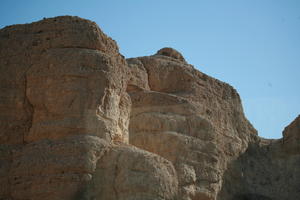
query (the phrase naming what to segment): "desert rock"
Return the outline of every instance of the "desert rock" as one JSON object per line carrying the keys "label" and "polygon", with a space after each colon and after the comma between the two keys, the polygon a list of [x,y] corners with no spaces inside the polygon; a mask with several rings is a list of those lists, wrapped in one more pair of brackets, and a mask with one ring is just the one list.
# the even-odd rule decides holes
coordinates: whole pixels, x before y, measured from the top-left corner
{"label": "desert rock", "polygon": [[[1,76],[0,80],[1,90],[1,124],[0,150],[1,160],[0,199],[92,199],[94,192],[88,188],[98,176],[104,174],[112,178],[115,172],[108,168],[103,170],[101,161],[102,157],[111,162],[109,166],[120,169],[121,175],[109,186],[113,188],[123,185],[118,182],[129,177],[130,173],[134,173],[134,164],[141,162],[137,175],[143,175],[142,179],[133,177],[132,180],[143,181],[147,184],[155,185],[152,190],[144,191],[146,186],[139,192],[131,192],[122,191],[118,192],[118,198],[129,199],[139,198],[144,199],[173,199],[177,194],[177,177],[172,165],[163,158],[128,145],[128,128],[131,100],[125,91],[128,82],[129,72],[126,61],[119,52],[116,43],[102,32],[95,23],[76,17],[65,16],[47,19],[31,24],[11,26],[2,29],[0,34]],[[101,191],[97,190],[96,194],[106,194],[107,198],[113,199],[114,195],[104,188]],[[112,161],[117,158],[113,152],[123,152],[121,161]],[[133,184],[126,187],[133,189],[137,184]],[[132,164],[128,163],[129,158]],[[138,186],[135,191],[139,190]]]}
{"label": "desert rock", "polygon": [[[130,143],[148,151],[155,153],[171,161],[174,165],[179,175],[180,194],[182,199],[215,199],[221,187],[223,174],[229,162],[240,154],[244,152],[248,144],[256,135],[256,131],[244,116],[239,95],[231,86],[206,75],[196,70],[193,66],[186,63],[179,53],[169,48],[162,48],[156,55],[144,57],[135,58],[135,63],[142,63],[140,69],[144,68],[149,78],[141,85],[146,85],[148,80],[149,87],[140,87],[144,90],[136,91],[128,90],[132,101],[132,109],[130,121],[129,138]],[[129,66],[133,64],[133,59],[129,59]],[[179,56],[171,56],[175,54]]]}
{"label": "desert rock", "polygon": [[187,62],[181,53],[169,47],[160,49],[154,55],[125,59],[119,52],[116,42],[104,34],[95,23],[78,17],[63,16],[43,20],[29,24],[8,26],[0,30],[0,180],[0,199],[11,200],[38,200],[42,199],[73,200],[187,200],[278,199],[296,200],[300,195],[300,150],[299,146],[300,130],[300,120],[299,115],[283,132],[283,139],[271,140],[260,138],[256,131],[244,115],[240,97],[235,89],[229,85],[199,71]]}

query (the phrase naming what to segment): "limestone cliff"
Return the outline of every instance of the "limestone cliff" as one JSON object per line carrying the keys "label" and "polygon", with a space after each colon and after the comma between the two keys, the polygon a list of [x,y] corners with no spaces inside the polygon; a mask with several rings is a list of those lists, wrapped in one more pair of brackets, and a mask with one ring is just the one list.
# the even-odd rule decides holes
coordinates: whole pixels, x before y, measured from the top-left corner
{"label": "limestone cliff", "polygon": [[0,165],[0,199],[21,200],[57,199],[110,200],[185,200],[278,199],[296,200],[300,195],[300,116],[284,130],[283,139],[277,140],[267,140],[259,137],[244,115],[239,95],[234,88],[195,69],[192,65],[188,64],[180,53],[171,48],[164,48],[151,56],[125,59],[119,52],[116,42],[104,34],[94,22],[75,17],[63,16],[44,20],[30,24],[9,26],[0,30]]}

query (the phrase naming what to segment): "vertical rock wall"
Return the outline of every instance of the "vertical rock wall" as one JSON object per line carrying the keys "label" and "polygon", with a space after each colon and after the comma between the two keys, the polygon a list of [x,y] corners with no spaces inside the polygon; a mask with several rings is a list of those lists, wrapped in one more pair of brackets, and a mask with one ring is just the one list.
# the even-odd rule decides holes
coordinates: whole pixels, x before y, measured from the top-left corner
{"label": "vertical rock wall", "polygon": [[188,64],[180,53],[170,48],[164,48],[152,56],[128,59],[133,78],[129,82],[128,91],[132,100],[132,109],[130,121],[130,143],[148,151],[153,152],[167,159],[173,163],[178,173],[181,199],[215,199],[221,187],[223,174],[229,162],[245,151],[249,142],[255,137],[256,131],[245,118],[243,112],[239,95],[231,86],[206,75],[198,71]]}
{"label": "vertical rock wall", "polygon": [[256,131],[244,116],[240,98],[237,92],[229,85],[196,70],[193,66],[188,64],[180,53],[171,48],[162,48],[155,55],[126,59],[121,55],[115,42],[101,31],[95,23],[78,17],[63,16],[52,18],[29,24],[9,26],[0,30],[0,199],[11,200],[74,200],[231,200],[278,199],[296,200],[300,195],[299,191],[300,181],[299,117],[284,130],[283,139],[277,140],[268,140],[258,137]]}
{"label": "vertical rock wall", "polygon": [[[65,16],[47,19],[31,24],[10,26],[0,30],[0,64],[1,70],[0,85],[1,89],[0,104],[1,111],[0,116],[0,199],[33,199],[37,200],[44,199],[138,199],[174,199],[177,192],[177,178],[172,164],[163,158],[128,145],[128,127],[131,102],[129,96],[125,91],[128,77],[127,63],[118,50],[116,43],[102,32],[95,23],[76,17]],[[145,189],[148,184],[153,184],[151,190]],[[128,192],[128,188],[137,188]],[[137,184],[143,180],[145,184]]]}

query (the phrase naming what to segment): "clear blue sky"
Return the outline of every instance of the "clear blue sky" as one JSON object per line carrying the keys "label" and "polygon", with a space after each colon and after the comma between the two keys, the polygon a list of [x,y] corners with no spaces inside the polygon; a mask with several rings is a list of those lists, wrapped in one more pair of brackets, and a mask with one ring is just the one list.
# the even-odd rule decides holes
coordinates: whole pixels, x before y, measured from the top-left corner
{"label": "clear blue sky", "polygon": [[160,48],[169,46],[178,50],[185,56],[186,60],[201,71],[228,83],[235,87],[241,95],[245,113],[248,118],[258,131],[261,136],[268,138],[279,138],[284,127],[290,123],[300,112],[300,0],[149,0],[74,0],[70,1],[58,0],[45,1],[47,0],[0,0],[0,28],[12,24],[27,23],[39,20],[45,17],[51,17],[61,15],[74,15],[93,20],[100,26],[103,31],[117,41],[121,52],[126,57],[134,57],[154,54]]}

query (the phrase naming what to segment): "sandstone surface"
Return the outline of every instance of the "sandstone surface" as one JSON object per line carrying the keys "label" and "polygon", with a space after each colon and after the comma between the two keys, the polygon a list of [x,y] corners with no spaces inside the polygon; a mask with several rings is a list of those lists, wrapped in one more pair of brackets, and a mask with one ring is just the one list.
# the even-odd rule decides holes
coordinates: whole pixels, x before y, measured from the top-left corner
{"label": "sandstone surface", "polygon": [[92,200],[252,200],[260,199],[285,200],[296,200],[300,195],[300,115],[283,131],[283,138],[278,140],[270,140],[259,137],[256,131],[244,115],[240,97],[234,88],[195,69],[192,65],[188,64],[181,53],[169,47],[161,49],[152,56],[125,59],[119,52],[116,42],[104,34],[95,23],[78,17],[62,16],[43,20],[29,24],[8,26],[0,30],[0,199],[7,200],[73,199]]}

